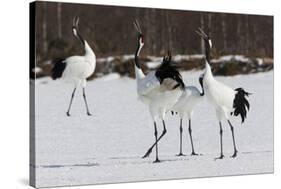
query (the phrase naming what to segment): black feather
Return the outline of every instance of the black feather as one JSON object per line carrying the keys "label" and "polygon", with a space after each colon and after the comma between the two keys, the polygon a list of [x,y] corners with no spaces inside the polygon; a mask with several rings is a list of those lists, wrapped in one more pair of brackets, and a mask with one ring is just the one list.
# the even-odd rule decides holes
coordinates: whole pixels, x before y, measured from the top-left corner
{"label": "black feather", "polygon": [[66,63],[64,61],[66,60],[63,58],[58,58],[54,60],[53,61],[54,67],[52,69],[52,75],[51,75],[54,80],[61,77],[66,67]]}
{"label": "black feather", "polygon": [[249,93],[245,91],[241,88],[238,88],[234,90],[237,91],[235,95],[235,97],[233,103],[234,113],[233,111],[234,116],[241,116],[242,124],[247,116],[247,111],[249,111],[250,107],[250,105],[246,97],[248,97],[250,93]]}
{"label": "black feather", "polygon": [[184,83],[181,75],[177,69],[177,67],[172,63],[171,59],[171,55],[169,53],[168,57],[164,56],[162,64],[158,67],[155,74],[161,85],[163,81],[168,78],[172,79],[177,82],[177,85],[174,86],[174,89],[178,87],[179,87],[182,89],[184,89],[185,84]]}

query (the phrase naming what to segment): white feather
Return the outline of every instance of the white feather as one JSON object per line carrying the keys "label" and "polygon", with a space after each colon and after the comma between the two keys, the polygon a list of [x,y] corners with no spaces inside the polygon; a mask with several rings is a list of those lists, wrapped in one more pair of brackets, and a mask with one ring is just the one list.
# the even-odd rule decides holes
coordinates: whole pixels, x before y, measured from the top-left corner
{"label": "white feather", "polygon": [[216,80],[215,79],[212,74],[210,66],[206,61],[205,71],[203,80],[204,86],[204,90],[207,98],[215,108],[216,109],[217,117],[220,121],[224,118],[228,119],[230,113],[233,109],[233,101],[235,97],[235,91],[231,88],[224,84]]}
{"label": "white feather", "polygon": [[167,80],[161,84],[155,75],[155,71],[151,71],[145,76],[141,70],[135,66],[135,71],[137,82],[137,90],[138,96],[141,101],[149,106],[149,110],[152,117],[155,122],[158,118],[159,119],[165,120],[164,119],[166,112],[172,108],[182,94],[182,90],[178,87],[177,89],[171,90],[169,84],[167,83],[171,83]]}
{"label": "white feather", "polygon": [[193,112],[194,107],[203,99],[203,96],[200,95],[200,91],[194,86],[187,86],[179,99],[172,109],[174,111],[179,113],[180,118],[187,119],[191,119]]}
{"label": "white feather", "polygon": [[94,53],[86,41],[85,42],[85,55],[83,56],[74,56],[68,57],[65,61],[65,62],[67,65],[63,73],[62,78],[69,80],[73,80],[76,84],[77,85],[81,83],[82,81],[83,87],[85,87],[84,80],[85,80],[90,76],[92,75],[95,69],[96,65],[96,58]]}

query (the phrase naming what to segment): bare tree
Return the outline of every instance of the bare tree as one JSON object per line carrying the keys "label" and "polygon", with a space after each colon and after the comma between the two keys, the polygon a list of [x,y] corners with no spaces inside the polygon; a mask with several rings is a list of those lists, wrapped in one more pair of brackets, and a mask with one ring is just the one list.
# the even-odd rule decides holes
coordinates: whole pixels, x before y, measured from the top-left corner
{"label": "bare tree", "polygon": [[[239,17],[238,15],[237,17],[237,31],[236,36],[237,34],[236,46],[239,47],[240,47],[240,43],[241,43],[243,37],[241,32],[242,28],[242,23],[240,18]],[[239,52],[240,51],[243,49],[239,48]]]}
{"label": "bare tree", "polygon": [[62,3],[58,2],[57,5],[57,24],[58,32],[57,30],[58,34],[58,38],[61,38],[62,36],[62,29],[61,14],[62,11],[61,10]]}
{"label": "bare tree", "polygon": [[43,53],[46,54],[48,50],[47,32],[47,11],[48,13],[47,8],[47,2],[42,2],[43,4],[43,13],[42,28],[42,32],[43,44],[42,42],[43,46]]}
{"label": "bare tree", "polygon": [[172,32],[171,19],[169,13],[170,12],[166,10],[165,12],[166,20],[167,32],[168,36],[167,34],[168,49],[172,49],[173,47]]}
{"label": "bare tree", "polygon": [[245,20],[245,35],[246,33],[245,38],[246,38],[245,41],[246,42],[245,49],[246,54],[250,53],[249,52],[249,36],[250,38],[249,33],[249,17],[250,16],[246,15]]}
{"label": "bare tree", "polygon": [[226,26],[227,28],[226,23],[225,14],[222,14],[222,28],[223,42],[223,47],[224,51],[227,51],[227,30]]}
{"label": "bare tree", "polygon": [[[99,47],[97,52],[99,56],[103,57],[108,55],[112,56],[131,53],[135,46],[135,33],[132,27],[132,20],[137,18],[141,24],[144,32],[146,45],[142,55],[163,55],[169,48],[175,53],[187,54],[202,53],[204,49],[204,43],[195,35],[194,30],[200,27],[211,35],[214,43],[214,53],[218,56],[231,53],[260,56],[273,56],[273,16],[257,16],[245,15],[197,12],[187,11],[179,11],[163,9],[153,9],[105,6],[93,5],[94,6],[63,3],[47,2],[37,2],[38,6],[36,25],[36,40],[37,55],[43,61],[58,54],[69,54],[80,49],[73,38],[70,27],[73,16],[81,16],[81,28],[91,44],[94,48]],[[56,38],[63,38],[63,41],[67,44],[67,48],[57,48],[62,43],[56,43]]]}
{"label": "bare tree", "polygon": [[212,29],[212,14],[210,13],[208,13],[208,32],[211,37]]}
{"label": "bare tree", "polygon": [[[202,30],[205,30],[204,23],[204,14],[202,13],[200,13],[200,26]],[[204,54],[204,41],[202,37],[201,40],[201,53]]]}
{"label": "bare tree", "polygon": [[167,39],[166,34],[166,30],[167,26],[166,19],[163,19],[167,16],[166,15],[164,8],[162,11],[161,9],[160,16],[161,18],[159,22],[161,23],[160,27],[161,29],[161,33],[160,31],[161,35],[160,39],[161,41],[161,46],[160,55],[161,53],[165,53],[165,52],[167,48],[167,44],[166,43]]}

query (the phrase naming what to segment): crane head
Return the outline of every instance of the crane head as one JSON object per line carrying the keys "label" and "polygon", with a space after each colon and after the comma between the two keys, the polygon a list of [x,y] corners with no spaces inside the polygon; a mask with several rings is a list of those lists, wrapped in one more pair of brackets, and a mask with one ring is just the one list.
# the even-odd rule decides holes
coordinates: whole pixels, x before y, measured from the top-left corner
{"label": "crane head", "polygon": [[72,31],[74,36],[77,37],[78,37],[78,31],[79,17],[75,17],[73,18]]}
{"label": "crane head", "polygon": [[139,24],[138,20],[135,20],[133,23],[137,32],[138,32],[138,41],[141,46],[145,45],[144,44],[144,36],[141,30],[141,28]]}
{"label": "crane head", "polygon": [[211,49],[212,47],[212,42],[209,36],[200,28],[199,27],[197,31],[196,29],[196,32],[200,37],[204,39],[205,43],[207,43]]}
{"label": "crane head", "polygon": [[78,31],[79,17],[75,17],[73,18],[72,29],[73,35],[78,39],[80,40],[83,45],[85,45],[85,42],[83,38]]}
{"label": "crane head", "polygon": [[200,74],[199,81],[202,91],[200,94],[200,96],[204,96],[205,92],[204,94],[204,89],[203,84],[204,74],[202,74],[201,76]]}
{"label": "crane head", "polygon": [[166,54],[163,58],[163,63],[167,63],[171,62],[172,56],[171,57],[171,52],[172,51],[168,50],[167,55]]}

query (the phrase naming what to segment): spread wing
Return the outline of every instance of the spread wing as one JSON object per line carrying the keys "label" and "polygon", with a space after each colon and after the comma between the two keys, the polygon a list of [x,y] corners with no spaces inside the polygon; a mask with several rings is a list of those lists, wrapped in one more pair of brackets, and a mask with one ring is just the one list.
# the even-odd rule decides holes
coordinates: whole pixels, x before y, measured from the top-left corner
{"label": "spread wing", "polygon": [[[166,85],[167,88],[171,90],[175,89],[178,87],[179,87],[183,90],[185,85],[182,79],[182,77],[177,68],[172,62],[171,59],[172,58],[170,52],[169,52],[167,57],[164,57],[163,60],[162,64],[158,67],[155,73],[155,75],[159,81],[161,85]],[[171,88],[172,84],[174,86]]]}
{"label": "spread wing", "polygon": [[182,77],[178,71],[176,66],[172,64],[171,60],[171,56],[169,52],[168,57],[164,57],[163,60],[162,64],[154,71],[150,72],[147,76],[139,81],[138,86],[138,93],[141,95],[149,95],[155,93],[168,91],[173,90],[179,87],[183,90],[184,90],[184,86],[185,86],[183,82]]}
{"label": "spread wing", "polygon": [[146,77],[140,80],[138,85],[138,89],[137,89],[139,94],[145,96],[150,94],[156,91],[159,91],[160,87],[160,83],[159,81],[155,76],[155,72],[153,72],[155,71],[151,72],[147,75],[146,76]]}

